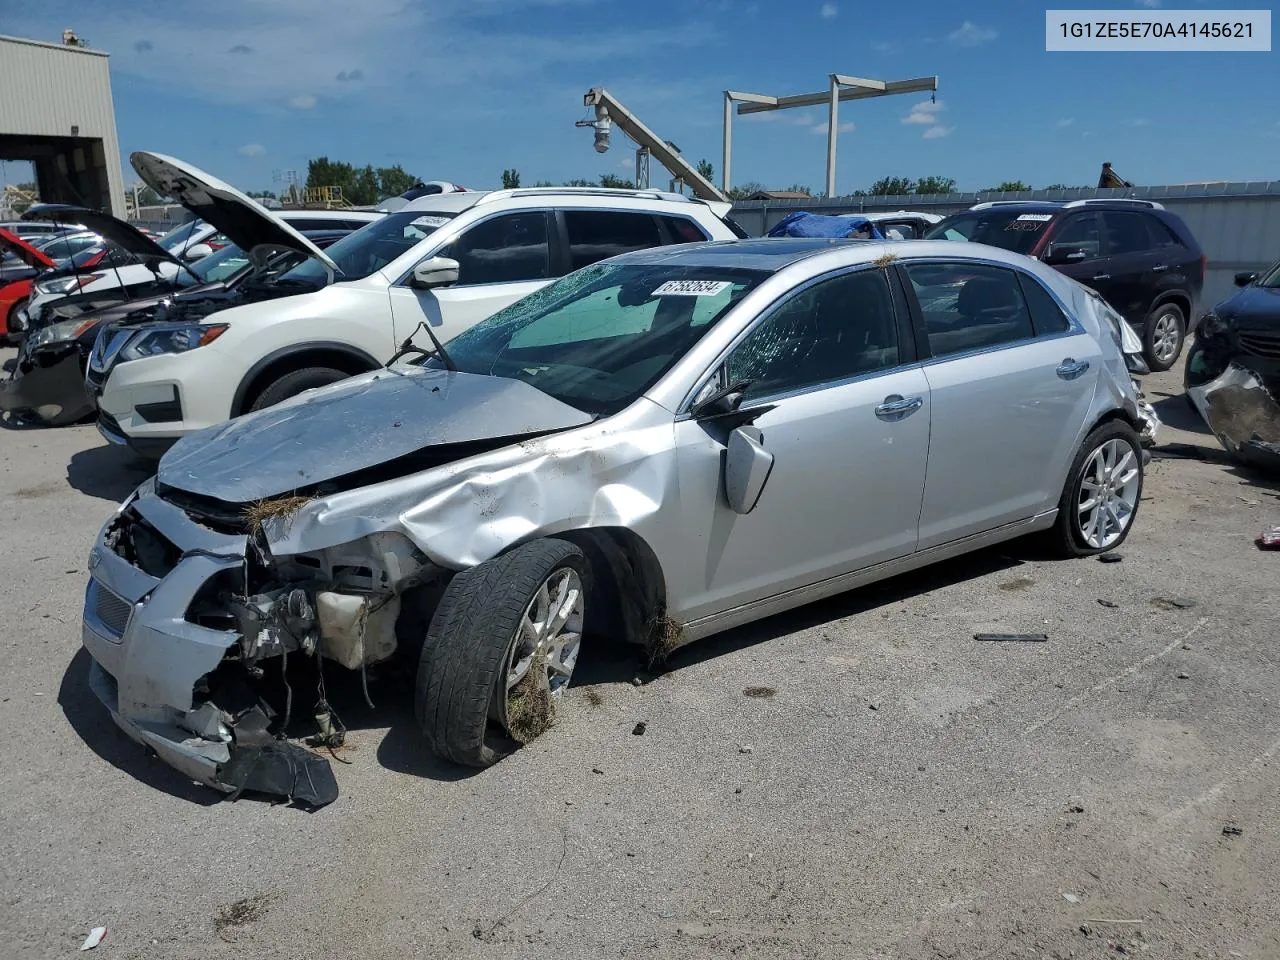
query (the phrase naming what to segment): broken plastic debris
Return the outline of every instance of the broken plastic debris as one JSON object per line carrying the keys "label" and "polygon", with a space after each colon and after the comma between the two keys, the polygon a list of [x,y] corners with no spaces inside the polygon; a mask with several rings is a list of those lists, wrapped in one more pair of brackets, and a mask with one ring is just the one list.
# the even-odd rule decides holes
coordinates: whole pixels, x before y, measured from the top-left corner
{"label": "broken plastic debris", "polygon": [[635,725],[631,733],[636,736],[642,736],[646,732],[647,724],[643,721],[635,724]]}
{"label": "broken plastic debris", "polygon": [[1222,835],[1227,836],[1242,836],[1242,828],[1235,826],[1224,826],[1222,829]]}
{"label": "broken plastic debris", "polygon": [[974,634],[975,641],[994,642],[1047,642],[1048,636],[1044,634]]}
{"label": "broken plastic debris", "polygon": [[98,946],[106,936],[107,931],[107,927],[95,927],[91,931],[79,949],[82,951],[92,950]]}
{"label": "broken plastic debris", "polygon": [[1114,552],[1109,552],[1099,555],[1097,558],[1099,562],[1106,563],[1117,563],[1122,562],[1123,558],[1122,554]]}
{"label": "broken plastic debris", "polygon": [[1280,526],[1273,526],[1263,532],[1257,539],[1258,546],[1262,549],[1267,550],[1280,550]]}
{"label": "broken plastic debris", "polygon": [[1073,894],[1069,893],[1065,893],[1061,896],[1068,902],[1072,904],[1077,904],[1080,902],[1079,897]]}

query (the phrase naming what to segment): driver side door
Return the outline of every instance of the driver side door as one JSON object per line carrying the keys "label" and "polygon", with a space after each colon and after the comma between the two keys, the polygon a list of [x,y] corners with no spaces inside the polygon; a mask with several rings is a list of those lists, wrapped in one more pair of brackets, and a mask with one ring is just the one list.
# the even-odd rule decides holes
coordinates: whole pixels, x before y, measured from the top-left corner
{"label": "driver side door", "polygon": [[458,283],[429,290],[414,289],[411,272],[389,288],[396,341],[409,336],[421,322],[427,322],[443,343],[506,306],[550,283],[555,273],[551,245],[550,212],[543,210],[523,210],[500,214],[470,225],[456,238],[430,255],[456,259],[460,266]]}
{"label": "driver side door", "polygon": [[684,568],[669,578],[683,585],[671,615],[686,623],[912,553],[916,547],[929,441],[930,408],[928,384],[916,361],[904,299],[895,279],[886,270],[867,268],[818,279],[770,309],[738,342],[717,372],[723,383],[751,380],[740,410],[762,434],[762,445],[774,462],[756,507],[747,515],[733,512],[723,492],[727,431],[722,421],[684,417],[675,424],[681,517],[699,532],[690,539],[702,547],[683,556]]}

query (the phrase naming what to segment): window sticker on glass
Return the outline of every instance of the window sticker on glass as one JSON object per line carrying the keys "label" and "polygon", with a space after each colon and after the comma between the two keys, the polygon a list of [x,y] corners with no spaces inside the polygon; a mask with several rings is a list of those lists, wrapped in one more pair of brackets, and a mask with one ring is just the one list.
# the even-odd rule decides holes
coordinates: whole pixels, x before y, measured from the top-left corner
{"label": "window sticker on glass", "polygon": [[651,296],[691,296],[698,297],[718,295],[730,286],[730,281],[672,280],[664,283],[654,290]]}
{"label": "window sticker on glass", "polygon": [[1016,218],[1020,221],[1047,222],[1053,218],[1053,214],[1023,214]]}
{"label": "window sticker on glass", "polygon": [[411,225],[437,228],[444,225],[449,222],[448,218],[439,216],[423,215],[411,221]]}

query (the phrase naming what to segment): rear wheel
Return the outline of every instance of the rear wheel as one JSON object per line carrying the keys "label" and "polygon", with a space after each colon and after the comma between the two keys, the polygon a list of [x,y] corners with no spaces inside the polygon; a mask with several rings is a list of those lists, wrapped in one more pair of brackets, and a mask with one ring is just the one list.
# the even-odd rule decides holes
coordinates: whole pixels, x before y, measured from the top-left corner
{"label": "rear wheel", "polygon": [[531,542],[454,576],[431,620],[418,669],[415,703],[417,717],[430,751],[443,758],[465,766],[488,767],[542,732],[551,724],[556,704],[570,680],[578,658],[585,619],[589,569],[583,551],[567,541],[548,539]]}
{"label": "rear wheel", "polygon": [[1144,333],[1144,356],[1153,372],[1165,371],[1171,368],[1182,351],[1185,333],[1185,320],[1181,308],[1172,303],[1164,303],[1156,306],[1148,316]]}
{"label": "rear wheel", "polygon": [[306,390],[328,385],[348,377],[348,373],[334,368],[320,367],[313,367],[294,371],[279,378],[265,387],[252,403],[249,411],[257,411],[274,405],[292,397]]}
{"label": "rear wheel", "polygon": [[1101,424],[1088,435],[1074,459],[1059,504],[1057,519],[1051,533],[1055,548],[1065,557],[1091,556],[1115,549],[1127,538],[1140,504],[1143,485],[1143,461],[1139,436],[1132,426],[1123,421],[1113,420]]}

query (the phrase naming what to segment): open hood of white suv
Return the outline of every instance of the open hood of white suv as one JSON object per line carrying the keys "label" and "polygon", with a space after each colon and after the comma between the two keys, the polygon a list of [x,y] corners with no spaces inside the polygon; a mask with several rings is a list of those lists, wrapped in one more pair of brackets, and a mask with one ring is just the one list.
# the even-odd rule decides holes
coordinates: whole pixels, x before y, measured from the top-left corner
{"label": "open hood of white suv", "polygon": [[144,151],[131,154],[130,163],[143,181],[160,195],[171,197],[222,233],[247,252],[262,243],[293,250],[315,258],[331,270],[337,271],[336,264],[319,248],[298,231],[242,192],[193,166],[171,157]]}

